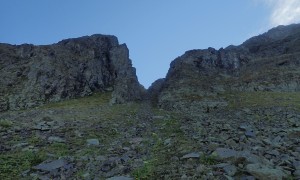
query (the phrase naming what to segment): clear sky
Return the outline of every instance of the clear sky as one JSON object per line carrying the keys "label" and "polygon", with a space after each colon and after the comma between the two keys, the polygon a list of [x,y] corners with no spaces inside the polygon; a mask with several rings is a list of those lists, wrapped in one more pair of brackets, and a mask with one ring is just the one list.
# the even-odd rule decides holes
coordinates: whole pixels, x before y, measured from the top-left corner
{"label": "clear sky", "polygon": [[130,51],[130,57],[137,72],[140,83],[147,87],[156,79],[165,77],[171,61],[191,49],[203,49],[208,47],[221,48],[231,44],[238,45],[250,37],[261,33],[276,25],[300,22],[300,0],[85,0],[0,0],[0,42],[14,44],[30,43],[38,45],[55,43],[63,39],[95,34],[110,34],[118,37],[120,43],[126,43]]}

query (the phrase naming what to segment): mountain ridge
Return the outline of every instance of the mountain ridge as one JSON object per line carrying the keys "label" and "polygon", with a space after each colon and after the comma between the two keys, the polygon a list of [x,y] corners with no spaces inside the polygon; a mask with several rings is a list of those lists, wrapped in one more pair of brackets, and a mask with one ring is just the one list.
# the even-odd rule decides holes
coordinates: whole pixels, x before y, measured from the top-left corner
{"label": "mountain ridge", "polygon": [[[112,90],[113,85],[116,87],[111,102],[114,103],[123,103],[137,99],[141,100],[146,98],[146,92],[138,82],[135,71],[129,58],[129,50],[125,44],[119,45],[118,40],[115,36],[95,34],[90,36],[85,36],[78,38],[65,39],[51,45],[41,45],[35,46],[31,44],[13,45],[1,43],[1,67],[2,72],[9,72],[14,71],[15,75],[4,74],[4,78],[0,92],[2,96],[0,100],[0,106],[2,110],[15,109],[20,109],[28,107],[33,107],[48,101],[59,101],[65,98],[72,98],[91,94],[94,90],[99,91]],[[213,79],[223,73],[233,77],[239,74],[244,74],[238,69],[244,69],[249,64],[256,65],[250,62],[262,58],[269,57],[267,58],[300,52],[300,24],[293,24],[288,26],[278,26],[260,35],[250,38],[238,46],[229,46],[218,50],[211,48],[199,50],[195,49],[186,51],[183,55],[177,58],[170,63],[170,68],[163,83],[160,82],[160,87],[156,87],[154,92],[153,87],[149,87],[148,96],[155,99],[160,99],[159,91],[163,91],[162,88],[168,86],[170,81],[179,81],[172,76],[190,76],[188,72],[185,72],[185,68],[197,74],[206,76]],[[62,77],[63,73],[58,77],[54,77],[48,85],[42,81],[36,83],[31,79],[38,79],[40,75],[36,72],[30,72],[30,67],[26,63],[37,64],[42,71],[46,71],[48,75],[42,75],[44,78],[49,80],[48,76],[56,76],[58,72],[53,71],[56,67],[50,63],[61,63],[58,69],[65,66],[74,67],[68,56],[72,57],[76,63],[81,64],[81,71],[89,71],[79,75],[82,72],[71,72],[73,77],[78,80],[72,82],[71,88],[81,90],[65,90],[72,92],[68,93],[61,89],[67,88],[58,85],[62,83],[53,82]],[[117,72],[111,72],[116,71],[126,77],[128,74],[128,78],[122,79],[116,76]],[[8,65],[8,62],[13,63],[17,66],[23,63],[27,61],[22,67],[13,67],[13,64]],[[299,85],[299,81],[294,81],[292,86],[297,89]],[[30,77],[31,82],[24,84],[23,80]],[[9,97],[5,94],[6,89],[11,89]],[[47,70],[48,66],[52,66],[52,73]],[[244,89],[249,83],[237,88]],[[112,65],[113,61],[110,57],[114,57],[116,63]],[[133,87],[123,89],[129,84]],[[95,64],[97,68],[90,72]],[[292,62],[297,66],[297,59]],[[93,61],[93,65],[85,65]],[[181,87],[176,82],[174,86]],[[250,89],[256,89],[259,87],[250,87]],[[277,63],[282,64],[286,63],[286,61]],[[83,64],[79,61],[85,59]],[[79,86],[75,84],[80,80]],[[67,66],[64,60],[70,64]],[[18,76],[15,78],[9,78],[12,76]],[[57,93],[57,87],[61,92]],[[65,51],[70,54],[64,55]],[[57,58],[56,52],[60,53]],[[94,81],[88,83],[83,81]],[[8,70],[3,69],[9,66]],[[84,79],[77,79],[82,76]],[[37,92],[39,95],[32,95]],[[44,60],[46,64],[41,64]],[[69,83],[65,81],[61,84]],[[112,54],[118,54],[116,57]],[[68,69],[60,70],[62,72]],[[12,82],[21,82],[15,84]],[[32,101],[27,99],[36,99]],[[27,87],[37,86],[34,88]],[[17,89],[21,89],[19,93]]]}
{"label": "mountain ridge", "polygon": [[[276,29],[271,30],[272,36],[267,33],[249,40],[239,46],[231,46],[218,50],[211,48],[200,50],[191,50],[172,61],[166,77],[155,81],[147,91],[139,84],[129,56],[129,51],[126,44],[119,44],[114,36],[97,35],[65,40],[53,45],[36,46],[27,44],[18,46],[0,44],[0,111],[0,149],[0,179],[86,179],[208,179],[300,179],[300,149],[299,145],[300,125],[300,60],[299,25],[279,26],[279,34]],[[274,41],[267,36],[275,37]]]}

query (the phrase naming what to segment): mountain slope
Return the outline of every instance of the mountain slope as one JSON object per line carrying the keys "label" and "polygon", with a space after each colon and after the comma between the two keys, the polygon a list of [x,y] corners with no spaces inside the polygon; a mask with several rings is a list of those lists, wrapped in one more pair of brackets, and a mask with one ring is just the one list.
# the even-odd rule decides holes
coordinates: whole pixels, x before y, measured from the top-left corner
{"label": "mountain slope", "polygon": [[[115,37],[99,35],[66,40],[50,46],[37,46],[27,45],[15,46],[2,44],[0,50],[1,64],[1,106],[8,111],[0,112],[0,179],[97,179],[209,179],[300,179],[300,149],[299,145],[300,125],[299,63],[298,39],[299,25],[279,26],[260,36],[252,38],[239,46],[230,46],[224,49],[191,50],[173,61],[166,78],[155,81],[145,96],[137,80],[129,58],[126,45],[118,45]],[[32,106],[37,106],[19,111],[14,109]],[[127,102],[139,99],[144,101]]]}

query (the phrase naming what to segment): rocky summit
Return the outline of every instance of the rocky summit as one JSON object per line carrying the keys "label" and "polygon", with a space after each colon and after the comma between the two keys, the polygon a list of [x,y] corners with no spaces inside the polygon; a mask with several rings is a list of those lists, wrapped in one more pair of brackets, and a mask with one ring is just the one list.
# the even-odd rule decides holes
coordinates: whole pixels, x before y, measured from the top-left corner
{"label": "rocky summit", "polygon": [[138,83],[135,71],[129,58],[129,52],[125,44],[120,45],[117,38],[113,36],[101,35],[94,35],[79,38],[63,40],[56,44],[50,45],[36,46],[29,44],[18,45],[0,44],[0,85],[0,92],[1,96],[0,101],[0,111],[13,110],[18,110],[38,106],[50,102],[55,102],[68,99],[90,95],[95,92],[113,91],[112,103],[122,103],[128,101],[141,99],[144,90],[142,86]]}
{"label": "rocky summit", "polygon": [[211,180],[218,179],[237,180],[274,179],[300,179],[300,23],[287,26],[278,26],[261,35],[251,38],[238,46],[230,46],[217,50],[213,48],[187,51],[181,56],[172,61],[166,77],[155,81],[147,91],[139,84],[125,44],[119,44],[116,36],[96,35],[64,40],[52,45],[35,46],[27,44],[21,45],[0,44],[0,135],[0,179],[145,179],[204,179]]}
{"label": "rocky summit", "polygon": [[288,26],[280,26],[269,31],[261,35],[251,38],[238,46],[229,46],[224,49],[215,50],[214,48],[210,48],[203,50],[193,50],[185,52],[185,54],[175,59],[172,63],[163,84],[160,83],[158,90],[156,82],[153,86],[157,89],[154,96],[158,99],[159,106],[165,109],[171,109],[195,111],[213,109],[228,106],[228,96],[244,93],[255,96],[260,93],[273,92],[299,92],[300,88],[300,74],[299,70],[300,66],[300,24],[295,24]]}

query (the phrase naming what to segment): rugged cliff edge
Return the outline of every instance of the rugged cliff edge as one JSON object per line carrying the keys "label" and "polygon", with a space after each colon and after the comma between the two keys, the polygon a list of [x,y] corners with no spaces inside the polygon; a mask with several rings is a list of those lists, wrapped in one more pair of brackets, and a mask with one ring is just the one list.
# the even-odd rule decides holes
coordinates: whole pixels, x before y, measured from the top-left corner
{"label": "rugged cliff edge", "polygon": [[210,48],[203,50],[193,50],[185,52],[185,54],[177,58],[171,63],[170,68],[163,83],[154,83],[154,87],[151,87],[149,92],[158,103],[159,106],[165,109],[173,109],[182,110],[186,112],[205,112],[215,108],[226,107],[228,104],[228,95],[244,92],[270,91],[275,92],[300,91],[300,74],[299,70],[300,64],[300,24],[294,24],[287,26],[281,26],[274,28],[263,34],[249,39],[239,46],[229,46],[224,49],[215,50],[214,48]]}
{"label": "rugged cliff edge", "polygon": [[72,39],[68,39],[58,42],[57,44],[36,46],[29,44],[18,45],[0,44],[0,111],[24,109],[24,108],[33,107],[49,102],[62,101],[60,100],[90,95],[95,92],[113,91],[111,103],[121,103],[129,101],[142,99],[144,89],[139,83],[134,69],[129,58],[129,52],[125,44],[119,45],[117,37],[106,35],[93,35]]}

